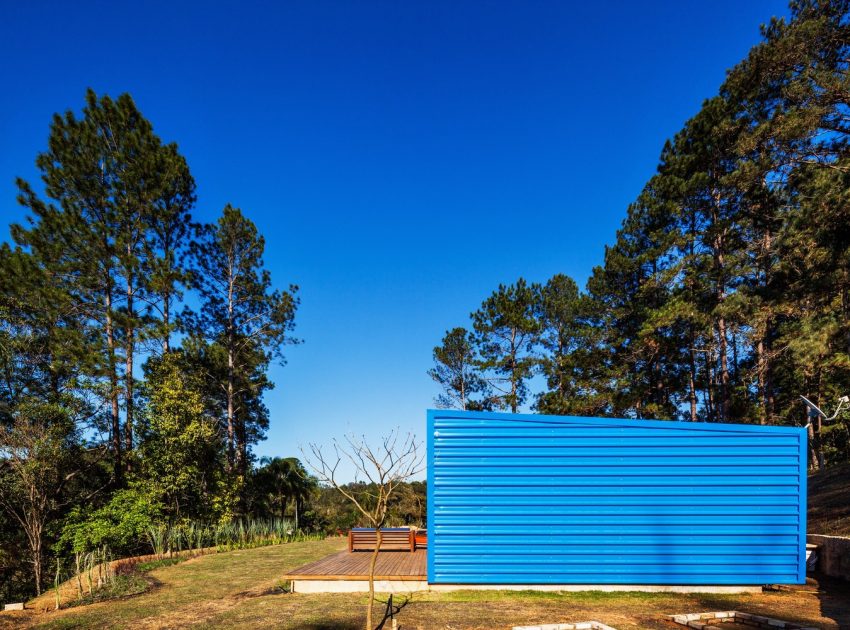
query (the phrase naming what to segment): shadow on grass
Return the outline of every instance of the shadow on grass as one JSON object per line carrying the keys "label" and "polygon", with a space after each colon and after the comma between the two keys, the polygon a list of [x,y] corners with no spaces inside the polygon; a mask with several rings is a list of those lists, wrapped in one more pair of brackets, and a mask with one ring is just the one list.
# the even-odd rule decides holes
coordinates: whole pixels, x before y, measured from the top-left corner
{"label": "shadow on grass", "polygon": [[850,628],[850,582],[817,574],[816,578],[818,585],[818,597],[821,609],[821,615],[836,622],[841,629]]}
{"label": "shadow on grass", "polygon": [[396,601],[392,595],[391,595],[385,603],[386,607],[384,613],[384,617],[376,628],[376,630],[383,630],[388,621],[390,621],[404,608],[412,601],[412,597],[408,596],[402,599],[400,604],[396,605]]}
{"label": "shadow on grass", "polygon": [[325,622],[320,622],[308,623],[299,626],[299,630],[362,630],[362,624],[350,622],[329,621]]}

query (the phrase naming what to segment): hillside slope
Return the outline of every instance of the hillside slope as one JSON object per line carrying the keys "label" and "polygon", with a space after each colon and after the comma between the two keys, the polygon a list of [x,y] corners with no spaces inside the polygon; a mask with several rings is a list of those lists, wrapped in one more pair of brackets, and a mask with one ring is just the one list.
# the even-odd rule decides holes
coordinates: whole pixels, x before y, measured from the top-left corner
{"label": "hillside slope", "polygon": [[809,476],[808,502],[808,532],[814,534],[850,536],[850,464],[843,464]]}
{"label": "hillside slope", "polygon": [[[148,592],[120,599],[46,613],[32,611],[0,613],[0,629],[40,628],[44,630],[122,628],[137,630],[172,628],[246,629],[277,628],[284,630],[358,630],[364,627],[366,597],[363,593],[303,594],[285,592],[281,576],[300,565],[345,548],[344,537],[206,555],[150,571],[153,586]],[[401,627],[410,630],[495,630],[512,626],[596,619],[621,630],[667,630],[671,626],[665,615],[687,611],[735,609],[783,619],[828,630],[850,627],[850,586],[842,581],[811,583],[807,587],[737,595],[656,593],[542,592],[466,591],[446,593],[418,593],[412,596],[396,596],[393,603],[401,609],[398,618]]]}

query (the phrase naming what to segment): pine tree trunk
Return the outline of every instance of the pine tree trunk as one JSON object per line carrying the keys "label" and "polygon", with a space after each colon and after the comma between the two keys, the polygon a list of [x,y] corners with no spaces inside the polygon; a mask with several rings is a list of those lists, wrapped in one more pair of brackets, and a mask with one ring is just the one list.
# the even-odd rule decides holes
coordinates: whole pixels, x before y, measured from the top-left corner
{"label": "pine tree trunk", "polygon": [[235,406],[234,402],[235,390],[235,354],[234,313],[234,277],[232,263],[228,271],[228,296],[227,311],[228,315],[227,326],[227,347],[228,357],[227,380],[227,440],[228,468],[233,471],[235,463]]}
{"label": "pine tree trunk", "polygon": [[461,410],[466,410],[466,377],[465,364],[462,364],[459,382],[460,382],[460,406]]}
{"label": "pine tree trunk", "polygon": [[738,337],[734,326],[730,329],[731,337],[732,361],[731,363],[730,378],[731,383],[737,385],[739,381],[738,377],[739,373],[738,350]]}
{"label": "pine tree trunk", "polygon": [[728,355],[726,322],[724,317],[719,317],[717,320],[719,360],[720,362],[720,380],[718,409],[719,421],[724,422],[728,420],[729,397],[729,384]]}
{"label": "pine tree trunk", "polygon": [[164,334],[162,346],[163,355],[170,352],[170,298],[171,300],[170,292],[164,290],[163,295],[163,318]]}
{"label": "pine tree trunk", "polygon": [[810,468],[814,470],[820,470],[819,463],[818,451],[816,447],[816,437],[813,423],[809,421],[807,431],[808,435],[810,463]]}
{"label": "pine tree trunk", "polygon": [[228,347],[228,364],[227,387],[227,440],[228,466],[232,471],[235,463],[234,438],[234,362],[232,349]]}
{"label": "pine tree trunk", "polygon": [[[698,418],[697,411],[697,378],[696,355],[696,334],[692,321],[689,326],[690,357],[689,374],[690,414],[692,422],[696,422]],[[688,246],[689,250],[690,260],[693,261],[695,256],[696,228],[696,214],[691,212],[690,217],[689,240]],[[691,299],[696,303],[694,285],[694,280],[689,280],[688,285]]]}
{"label": "pine tree trunk", "polygon": [[511,408],[513,413],[517,413],[518,408],[517,399],[517,353],[518,351],[515,344],[516,336],[516,329],[512,329],[511,338],[511,356],[510,360],[511,370]]}
{"label": "pine tree trunk", "polygon": [[768,414],[766,402],[767,396],[765,381],[765,354],[764,341],[763,336],[759,338],[756,346],[757,368],[757,385],[760,399],[762,403],[759,421],[761,425],[768,425]]}
{"label": "pine tree trunk", "polygon": [[[133,448],[134,394],[133,389],[134,347],[135,343],[133,291],[133,283],[132,274],[128,274],[126,289],[126,302],[128,323],[126,332],[125,351],[125,398],[126,408],[124,437],[125,441],[125,452],[130,453]],[[130,251],[128,245],[128,256]]]}
{"label": "pine tree trunk", "polygon": [[713,376],[711,368],[711,362],[710,351],[704,352],[706,376],[706,404],[707,416],[709,421],[716,421],[715,408],[713,392]]}
{"label": "pine tree trunk", "polygon": [[245,422],[237,418],[235,429],[236,439],[236,468],[239,474],[245,478],[247,475],[247,465],[248,461],[247,446],[247,440]]}
{"label": "pine tree trunk", "polygon": [[559,326],[557,332],[557,352],[555,358],[555,367],[558,377],[559,407],[559,413],[563,413],[566,406],[568,396],[566,380],[564,376],[564,359],[567,355],[567,350],[563,341],[563,334],[562,327]]}
{"label": "pine tree trunk", "polygon": [[775,397],[773,389],[772,368],[769,359],[768,360],[766,370],[765,384],[766,396],[766,414],[769,422],[773,419],[775,411]]}
{"label": "pine tree trunk", "polygon": [[691,326],[689,361],[689,377],[688,382],[689,390],[690,418],[692,422],[696,422],[698,418],[697,413],[696,375],[695,339],[692,326]]}
{"label": "pine tree trunk", "polygon": [[[767,333],[763,331],[756,345],[757,371],[758,392],[761,403],[761,412],[759,420],[762,425],[770,424],[774,414],[774,409],[775,401],[772,389],[772,371],[770,361],[770,344]],[[765,326],[765,331],[770,329],[769,319]]]}
{"label": "pine tree trunk", "polygon": [[[717,408],[718,420],[722,422],[728,420],[729,394],[729,379],[728,364],[727,333],[725,316],[717,316],[716,323],[718,342],[720,378],[719,397]],[[722,198],[719,191],[713,190],[714,205],[712,211],[712,224],[716,231],[712,245],[716,276],[716,294],[717,308],[724,303],[726,297],[725,286],[725,258],[724,253],[725,241],[723,235],[718,226],[719,215]]]}
{"label": "pine tree trunk", "polygon": [[[822,417],[819,413],[817,417],[813,422],[814,430],[814,444],[817,457],[819,471],[825,469],[825,455],[823,450],[822,433],[823,424],[822,423]],[[816,403],[820,406],[824,400],[823,393],[823,383],[822,372],[819,368],[817,372],[816,383],[817,381],[817,392]]]}
{"label": "pine tree trunk", "polygon": [[822,420],[819,415],[812,424],[815,430],[814,440],[812,442],[815,448],[815,455],[818,460],[818,470],[823,470],[826,466],[826,458],[823,452],[823,440],[821,436],[821,430],[823,427]]}
{"label": "pine tree trunk", "polygon": [[[653,381],[652,394],[653,402],[660,408],[652,414],[654,418],[659,418],[663,416],[663,413],[660,413],[667,401],[666,390],[664,381],[663,370],[658,360],[654,359],[652,363],[652,375]],[[659,352],[658,347],[654,351]]]}
{"label": "pine tree trunk", "polygon": [[[763,424],[768,424],[772,421],[774,414],[774,399],[772,377],[771,352],[771,341],[773,336],[771,312],[767,312],[763,326],[762,333],[758,341],[759,384],[763,410],[761,419]],[[772,232],[769,227],[765,229],[762,244],[762,287],[767,287],[770,282],[769,276],[771,271],[770,256],[773,241]]]}
{"label": "pine tree trunk", "polygon": [[111,289],[107,288],[105,303],[106,310],[105,321],[110,386],[111,426],[112,434],[111,438],[113,454],[113,467],[116,480],[121,478],[123,473],[121,451],[121,438],[118,393],[118,379],[115,352],[115,344],[112,314],[112,302]]}

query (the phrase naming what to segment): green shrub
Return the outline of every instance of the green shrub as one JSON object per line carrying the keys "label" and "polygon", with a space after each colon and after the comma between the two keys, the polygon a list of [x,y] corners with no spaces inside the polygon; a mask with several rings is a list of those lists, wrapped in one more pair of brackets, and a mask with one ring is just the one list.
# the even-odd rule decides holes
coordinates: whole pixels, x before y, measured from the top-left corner
{"label": "green shrub", "polygon": [[76,553],[82,553],[105,547],[121,554],[137,550],[149,530],[158,521],[161,511],[161,507],[135,488],[116,491],[107,504],[87,515],[78,509],[74,510],[65,525],[60,541],[60,547],[65,547]]}

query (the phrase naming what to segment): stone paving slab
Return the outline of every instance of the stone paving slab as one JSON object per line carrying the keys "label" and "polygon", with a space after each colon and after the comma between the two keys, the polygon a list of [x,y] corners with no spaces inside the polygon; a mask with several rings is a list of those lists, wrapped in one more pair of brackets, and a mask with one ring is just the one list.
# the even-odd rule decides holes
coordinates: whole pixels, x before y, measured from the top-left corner
{"label": "stone paving slab", "polygon": [[525,626],[515,626],[512,630],[615,630],[617,629],[596,621],[590,621],[588,622],[570,623],[548,624]]}
{"label": "stone paving slab", "polygon": [[738,624],[756,628],[778,630],[818,630],[817,628],[798,625],[798,624],[777,619],[736,611],[722,611],[718,612],[695,613],[671,615],[667,618],[678,624],[697,630],[724,630],[723,624],[733,622]]}

